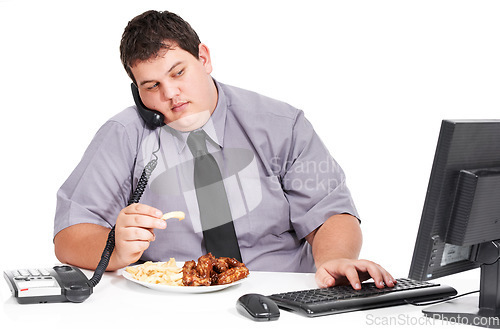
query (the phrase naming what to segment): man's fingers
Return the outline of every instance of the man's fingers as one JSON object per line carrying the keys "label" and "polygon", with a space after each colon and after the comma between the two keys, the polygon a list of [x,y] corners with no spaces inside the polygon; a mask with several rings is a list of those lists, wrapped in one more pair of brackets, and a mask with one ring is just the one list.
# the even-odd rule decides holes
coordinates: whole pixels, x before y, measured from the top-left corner
{"label": "man's fingers", "polygon": [[165,229],[167,225],[165,220],[161,219],[163,213],[159,210],[153,207],[144,204],[136,203],[128,206],[122,209],[119,214],[116,221],[116,232],[115,236],[116,254],[123,263],[131,263],[138,260],[144,251],[149,248],[150,242],[155,240],[154,229]]}
{"label": "man's fingers", "polygon": [[137,214],[149,216],[157,218],[161,218],[163,214],[162,211],[159,210],[155,208],[144,204],[137,203],[133,204],[132,204],[125,208],[123,210],[125,214],[130,215]]}
{"label": "man's fingers", "polygon": [[381,266],[379,264],[364,260],[362,260],[364,268],[362,272],[368,273],[373,280],[375,284],[379,288],[383,288],[386,286],[393,287],[395,283],[395,279]]}
{"label": "man's fingers", "polygon": [[395,281],[392,277],[384,268],[377,264],[373,262],[366,260],[357,260],[352,263],[356,271],[356,273],[349,269],[350,275],[346,275],[350,282],[353,287],[359,283],[368,279],[372,278],[375,284],[379,288],[383,288],[386,286],[394,287],[394,281]]}
{"label": "man's fingers", "polygon": [[335,285],[335,280],[324,268],[320,268],[316,273],[315,278],[318,287],[323,288],[329,287]]}
{"label": "man's fingers", "polygon": [[[120,221],[119,226],[126,227],[138,227],[150,229],[162,229],[166,228],[166,222],[160,218],[163,214],[159,209],[142,204],[133,204],[121,210],[123,215],[119,216]],[[117,223],[118,226],[118,220]]]}
{"label": "man's fingers", "polygon": [[[142,254],[145,250],[149,248],[150,242],[148,241],[136,241],[132,242],[129,242],[127,247],[128,253],[129,251],[130,256],[138,259]],[[138,255],[138,257],[135,256]]]}
{"label": "man's fingers", "polygon": [[138,227],[148,229],[164,229],[166,226],[166,222],[163,220],[142,215],[131,215],[133,216],[129,216],[128,220],[124,223],[124,226],[129,227]]}
{"label": "man's fingers", "polygon": [[320,266],[316,273],[316,281],[319,287],[326,287],[334,285],[349,284],[355,289],[357,290],[361,289],[361,283],[367,279],[372,278],[378,288],[382,288],[386,286],[393,287],[396,281],[383,267],[373,262],[366,260],[338,259],[336,260],[330,261]]}
{"label": "man's fingers", "polygon": [[360,290],[361,288],[360,278],[359,277],[358,272],[355,266],[350,266],[346,269],[345,274],[345,275],[352,287],[356,290]]}
{"label": "man's fingers", "polygon": [[155,240],[155,236],[152,230],[135,227],[128,227],[124,229],[123,229],[121,233],[121,238],[125,241],[146,241],[150,242]]}

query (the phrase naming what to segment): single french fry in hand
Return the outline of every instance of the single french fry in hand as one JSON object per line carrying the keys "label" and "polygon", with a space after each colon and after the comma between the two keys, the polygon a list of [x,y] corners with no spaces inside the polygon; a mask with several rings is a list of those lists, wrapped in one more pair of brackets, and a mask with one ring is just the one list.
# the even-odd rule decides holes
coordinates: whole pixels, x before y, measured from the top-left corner
{"label": "single french fry in hand", "polygon": [[166,220],[172,218],[178,218],[179,220],[179,221],[184,219],[185,217],[185,213],[181,211],[173,211],[171,212],[165,213],[162,217],[163,220]]}

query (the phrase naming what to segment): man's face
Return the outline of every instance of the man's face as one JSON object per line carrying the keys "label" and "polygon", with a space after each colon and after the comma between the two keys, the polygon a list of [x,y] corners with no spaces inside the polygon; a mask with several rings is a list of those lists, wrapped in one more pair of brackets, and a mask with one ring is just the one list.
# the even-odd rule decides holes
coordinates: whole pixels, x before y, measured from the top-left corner
{"label": "man's face", "polygon": [[142,101],[146,107],[161,112],[165,117],[165,123],[177,130],[184,131],[192,131],[204,125],[212,114],[217,104],[217,90],[211,77],[212,67],[208,48],[200,43],[198,60],[193,55],[177,46],[164,51],[158,57],[145,61],[136,63],[131,69],[136,81]]}

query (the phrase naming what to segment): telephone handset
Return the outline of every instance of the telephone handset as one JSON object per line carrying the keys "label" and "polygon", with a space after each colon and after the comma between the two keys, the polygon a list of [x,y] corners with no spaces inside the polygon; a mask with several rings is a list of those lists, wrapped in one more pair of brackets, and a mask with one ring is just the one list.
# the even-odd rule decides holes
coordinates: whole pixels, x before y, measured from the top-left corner
{"label": "telephone handset", "polygon": [[164,115],[158,111],[147,108],[143,103],[140,97],[139,92],[137,86],[133,83],[131,83],[131,88],[134,100],[136,104],[139,113],[142,118],[150,129],[154,129],[160,127],[164,125]]}
{"label": "telephone handset", "polygon": [[[21,305],[25,303],[72,302],[84,302],[92,293],[94,288],[100,281],[109,263],[110,258],[115,246],[115,225],[108,234],[108,238],[99,263],[91,279],[88,279],[82,271],[76,267],[65,265],[60,265],[49,268],[20,269],[8,271],[4,271],[4,276],[14,296]],[[155,129],[164,125],[164,117],[160,112],[149,109],[145,107],[140,98],[138,90],[136,86],[132,83],[132,93],[139,113],[149,129]],[[144,169],[139,180],[136,188],[130,198],[127,205],[138,203],[145,189],[152,172],[156,168],[158,158],[156,154],[160,148],[160,140],[158,140],[158,149],[153,152],[154,159],[150,160]]]}

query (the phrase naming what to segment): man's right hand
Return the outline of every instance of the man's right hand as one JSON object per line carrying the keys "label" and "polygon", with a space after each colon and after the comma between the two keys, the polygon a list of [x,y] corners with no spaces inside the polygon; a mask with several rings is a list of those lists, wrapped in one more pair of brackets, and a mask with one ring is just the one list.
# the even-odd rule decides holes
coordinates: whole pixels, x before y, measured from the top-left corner
{"label": "man's right hand", "polygon": [[114,256],[115,266],[122,267],[126,266],[139,260],[143,253],[149,246],[150,242],[155,240],[154,229],[166,229],[166,221],[161,218],[163,214],[160,210],[144,204],[135,203],[121,210],[117,218],[115,229],[115,245]]}
{"label": "man's right hand", "polygon": [[[133,204],[122,209],[118,215],[115,227],[115,247],[108,265],[107,270],[110,271],[117,270],[137,261],[145,250],[149,247],[149,243],[155,240],[154,229],[163,229],[167,226],[165,220],[161,220],[162,212],[155,208],[142,204]],[[94,270],[98,264],[108,237],[110,229],[100,225],[88,223],[80,223],[68,227],[60,231],[54,238],[55,252],[58,259],[63,263],[74,265],[83,268]]]}

